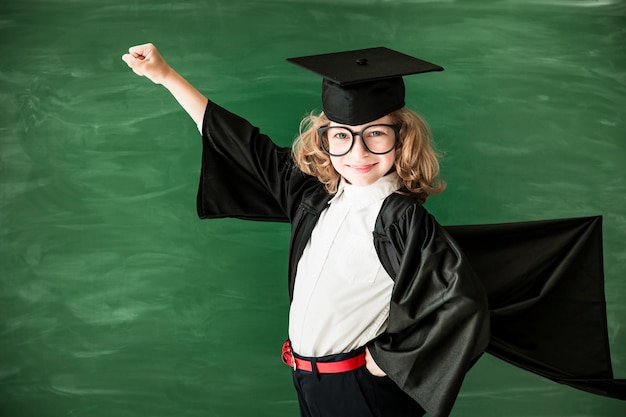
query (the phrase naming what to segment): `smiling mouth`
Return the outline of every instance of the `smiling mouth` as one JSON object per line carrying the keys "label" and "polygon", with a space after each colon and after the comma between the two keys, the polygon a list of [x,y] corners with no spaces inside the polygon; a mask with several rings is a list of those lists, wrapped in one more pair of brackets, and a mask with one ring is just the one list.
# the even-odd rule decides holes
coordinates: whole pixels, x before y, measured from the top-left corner
{"label": "smiling mouth", "polygon": [[366,165],[347,165],[349,168],[359,173],[366,173],[373,169],[376,164],[368,164]]}

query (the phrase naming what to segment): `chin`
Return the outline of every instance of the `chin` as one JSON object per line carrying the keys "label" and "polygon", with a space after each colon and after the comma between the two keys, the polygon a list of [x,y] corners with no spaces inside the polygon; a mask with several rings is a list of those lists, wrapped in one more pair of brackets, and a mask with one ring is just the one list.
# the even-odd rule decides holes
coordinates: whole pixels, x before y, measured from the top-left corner
{"label": "chin", "polygon": [[367,186],[371,185],[376,182],[378,178],[374,179],[356,178],[351,179],[346,177],[346,181],[355,186]]}

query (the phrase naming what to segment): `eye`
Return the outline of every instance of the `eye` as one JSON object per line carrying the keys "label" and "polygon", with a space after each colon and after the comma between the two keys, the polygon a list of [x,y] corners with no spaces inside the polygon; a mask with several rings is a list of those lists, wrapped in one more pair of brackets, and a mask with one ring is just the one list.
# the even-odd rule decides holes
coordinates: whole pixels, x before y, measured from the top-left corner
{"label": "eye", "polygon": [[338,128],[331,128],[327,131],[328,137],[334,140],[346,140],[351,139],[352,136],[351,136],[350,132],[345,129],[337,127]]}
{"label": "eye", "polygon": [[384,126],[372,126],[366,130],[366,136],[369,137],[379,137],[389,135],[390,133],[388,128]]}

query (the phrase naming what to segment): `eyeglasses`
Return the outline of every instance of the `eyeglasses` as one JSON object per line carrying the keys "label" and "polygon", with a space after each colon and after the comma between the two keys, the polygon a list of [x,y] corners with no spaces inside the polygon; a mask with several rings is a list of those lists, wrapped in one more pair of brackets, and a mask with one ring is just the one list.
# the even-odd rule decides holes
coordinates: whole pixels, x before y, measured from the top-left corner
{"label": "eyeglasses", "polygon": [[372,154],[381,155],[389,153],[395,148],[401,125],[381,124],[377,124],[368,126],[360,132],[354,132],[347,127],[331,126],[320,127],[317,131],[319,139],[320,137],[321,146],[324,152],[331,156],[343,156],[349,153],[354,146],[355,136],[360,136],[365,149]]}

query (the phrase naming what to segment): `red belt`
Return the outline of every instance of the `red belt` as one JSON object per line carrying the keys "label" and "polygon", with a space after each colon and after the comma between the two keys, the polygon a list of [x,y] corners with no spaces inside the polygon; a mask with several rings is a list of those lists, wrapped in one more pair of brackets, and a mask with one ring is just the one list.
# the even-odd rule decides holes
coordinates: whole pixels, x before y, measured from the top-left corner
{"label": "red belt", "polygon": [[[365,365],[365,351],[356,356],[345,360],[333,362],[324,362],[320,361],[316,362],[316,368],[318,373],[339,373],[351,371]],[[313,368],[313,362],[308,360],[297,358],[294,355],[289,341],[286,341],[283,346],[282,351],[282,362],[296,370],[302,370],[312,372]]]}

